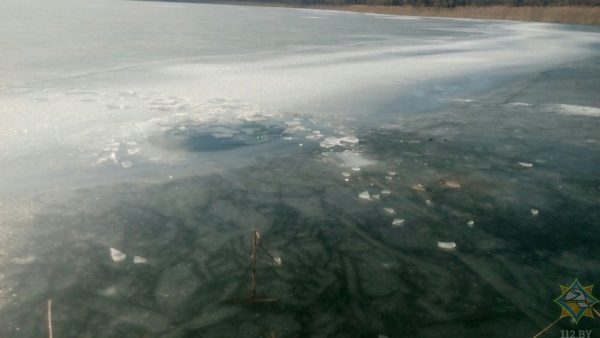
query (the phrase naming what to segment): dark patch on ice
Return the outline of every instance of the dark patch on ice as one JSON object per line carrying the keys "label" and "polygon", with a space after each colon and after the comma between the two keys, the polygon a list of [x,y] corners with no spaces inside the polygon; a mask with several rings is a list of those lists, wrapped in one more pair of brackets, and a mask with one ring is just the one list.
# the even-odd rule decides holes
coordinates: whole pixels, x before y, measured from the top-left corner
{"label": "dark patch on ice", "polygon": [[276,124],[265,124],[254,122],[244,122],[237,124],[223,124],[201,125],[189,124],[176,127],[169,130],[158,136],[154,136],[150,138],[151,143],[164,148],[171,149],[180,149],[195,152],[210,152],[228,150],[244,146],[260,144],[269,142],[280,137],[285,129],[282,125]]}

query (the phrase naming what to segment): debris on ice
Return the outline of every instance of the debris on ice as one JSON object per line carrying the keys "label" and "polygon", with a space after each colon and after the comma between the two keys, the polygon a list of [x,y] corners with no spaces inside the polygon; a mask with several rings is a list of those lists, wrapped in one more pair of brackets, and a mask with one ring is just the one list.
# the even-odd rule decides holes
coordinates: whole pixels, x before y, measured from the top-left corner
{"label": "debris on ice", "polygon": [[456,247],[456,243],[454,242],[443,242],[439,241],[437,242],[438,248],[445,250],[454,250]]}
{"label": "debris on ice", "polygon": [[110,253],[111,257],[114,262],[120,262],[124,260],[125,260],[126,256],[124,253],[116,249],[111,247],[110,249]]}

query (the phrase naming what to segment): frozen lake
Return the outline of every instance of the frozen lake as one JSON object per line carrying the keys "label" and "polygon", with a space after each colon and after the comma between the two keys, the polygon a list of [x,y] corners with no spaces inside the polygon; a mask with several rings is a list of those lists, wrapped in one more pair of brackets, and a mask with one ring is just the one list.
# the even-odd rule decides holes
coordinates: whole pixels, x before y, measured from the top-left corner
{"label": "frozen lake", "polygon": [[[576,277],[585,285],[600,282],[600,28],[546,24],[400,17],[313,10],[114,0],[5,0],[0,17],[0,338],[48,336],[47,303],[51,299],[54,337],[529,337],[559,317],[560,309],[552,300]],[[250,231],[258,228],[264,248],[283,263],[273,267],[263,254],[257,265],[257,295],[280,299],[274,304],[235,304],[227,301],[250,296]],[[599,321],[584,317],[577,328],[600,329]],[[563,329],[576,328],[565,319],[557,325]]]}

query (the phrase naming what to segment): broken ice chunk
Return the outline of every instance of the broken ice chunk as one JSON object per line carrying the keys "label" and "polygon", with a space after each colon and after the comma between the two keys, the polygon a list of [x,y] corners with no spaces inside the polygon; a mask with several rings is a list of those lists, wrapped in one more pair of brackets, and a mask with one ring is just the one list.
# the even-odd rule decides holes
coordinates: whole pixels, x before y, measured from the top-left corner
{"label": "broken ice chunk", "polygon": [[389,181],[393,180],[393,177],[388,175],[389,176],[385,176],[386,181],[387,180],[391,180]]}
{"label": "broken ice chunk", "polygon": [[142,264],[147,263],[147,259],[143,257],[139,256],[134,256],[133,261],[134,264]]}
{"label": "broken ice chunk", "polygon": [[398,226],[402,226],[404,224],[405,220],[400,218],[394,218],[392,222],[392,225],[398,227]]}
{"label": "broken ice chunk", "polygon": [[391,194],[391,191],[387,189],[385,189],[381,191],[382,196],[383,195],[387,195]]}
{"label": "broken ice chunk", "polygon": [[437,242],[438,248],[445,250],[454,250],[456,247],[456,243],[454,242],[443,242],[439,241]]}
{"label": "broken ice chunk", "polygon": [[320,141],[320,146],[324,148],[332,148],[341,145],[341,141],[339,138],[331,137],[327,137],[329,138],[325,138],[321,143]]}
{"label": "broken ice chunk", "polygon": [[368,191],[363,191],[365,192],[361,192],[358,196],[360,198],[366,200],[371,200],[371,199],[370,195]]}
{"label": "broken ice chunk", "polygon": [[129,168],[134,164],[131,161],[127,160],[121,162],[121,166],[124,168]]}
{"label": "broken ice chunk", "polygon": [[469,227],[473,227],[474,225],[474,221],[473,220],[469,220],[467,223],[467,224]]}
{"label": "broken ice chunk", "polygon": [[459,189],[461,186],[459,182],[455,180],[447,180],[446,179],[445,184],[448,188],[456,189]]}
{"label": "broken ice chunk", "polygon": [[282,265],[282,261],[281,257],[273,257],[273,261],[274,265],[279,267],[280,266]]}
{"label": "broken ice chunk", "polygon": [[109,297],[111,296],[115,296],[117,293],[117,289],[115,286],[111,286],[107,288],[100,291],[100,295]]}
{"label": "broken ice chunk", "polygon": [[351,175],[351,173],[346,172],[342,172],[342,175],[345,177],[350,177]]}
{"label": "broken ice chunk", "polygon": [[116,249],[111,247],[110,249],[110,253],[111,257],[114,262],[120,262],[124,260],[125,260],[126,256],[124,253]]}
{"label": "broken ice chunk", "polygon": [[432,205],[432,201],[430,200],[426,200],[425,202],[427,206],[431,206]]}
{"label": "broken ice chunk", "polygon": [[395,176],[396,174],[396,172],[394,171],[388,171],[388,174],[391,176]]}
{"label": "broken ice chunk", "polygon": [[311,132],[313,133],[308,135],[305,137],[308,139],[313,139],[315,140],[323,138],[323,136],[319,130],[316,130]]}
{"label": "broken ice chunk", "polygon": [[342,142],[348,143],[355,144],[359,142],[359,139],[356,137],[352,135],[347,136],[343,137],[339,140]]}
{"label": "broken ice chunk", "polygon": [[417,184],[410,187],[414,190],[420,191],[424,191],[426,190],[424,186],[421,184]]}
{"label": "broken ice chunk", "polygon": [[358,166],[355,166],[351,168],[353,169],[351,170],[355,171],[359,171],[362,169]]}
{"label": "broken ice chunk", "polygon": [[519,165],[526,168],[530,168],[533,167],[533,164],[528,162],[518,162]]}
{"label": "broken ice chunk", "polygon": [[539,214],[539,210],[538,209],[532,208],[530,211],[533,216],[537,216]]}
{"label": "broken ice chunk", "polygon": [[395,215],[396,213],[396,212],[393,208],[387,207],[388,208],[384,208],[384,210],[387,214],[391,215]]}

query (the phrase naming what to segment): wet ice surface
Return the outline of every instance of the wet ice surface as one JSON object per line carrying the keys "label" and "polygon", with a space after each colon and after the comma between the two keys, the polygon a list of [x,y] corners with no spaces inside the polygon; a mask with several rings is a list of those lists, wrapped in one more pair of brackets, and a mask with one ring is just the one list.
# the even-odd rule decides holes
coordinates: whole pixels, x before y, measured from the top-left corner
{"label": "wet ice surface", "polygon": [[[388,17],[330,12],[147,2],[64,2],[49,6],[41,38],[25,30],[13,17],[33,21],[36,11],[10,1],[8,17],[1,17],[2,55],[0,155],[0,337],[38,337],[47,335],[46,302],[52,298],[54,336],[67,337],[276,337],[531,336],[555,319],[560,311],[552,301],[562,285],[577,277],[586,285],[599,281],[600,191],[598,33],[548,25]],[[77,6],[80,15],[111,14],[91,23],[107,24],[117,33],[124,22],[134,26],[127,34],[107,34],[81,29],[54,51],[35,41],[78,22],[60,6]],[[250,296],[250,228],[260,230],[262,244],[283,263],[277,268],[264,259],[258,262],[258,296],[279,298],[278,304],[249,305],[226,302]],[[93,34],[102,34],[92,41],[105,47],[82,59],[82,45]],[[6,47],[16,44],[34,49],[26,55]],[[597,322],[583,319],[579,326],[598,328]],[[237,27],[241,16],[252,24]],[[229,33],[219,30],[230,18]],[[145,20],[129,16],[144,11]],[[573,328],[565,319],[559,326]]]}

